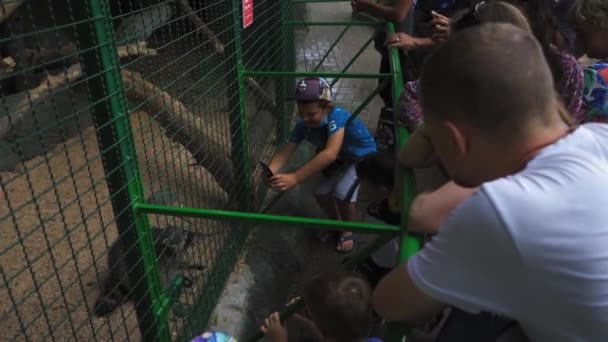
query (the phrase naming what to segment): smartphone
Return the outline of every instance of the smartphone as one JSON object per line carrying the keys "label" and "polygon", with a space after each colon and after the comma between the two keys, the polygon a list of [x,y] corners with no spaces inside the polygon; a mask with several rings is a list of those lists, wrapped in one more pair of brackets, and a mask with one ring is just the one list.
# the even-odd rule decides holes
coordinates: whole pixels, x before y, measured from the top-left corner
{"label": "smartphone", "polygon": [[274,174],[267,164],[263,163],[265,162],[260,161],[259,163],[262,169],[263,175],[267,178],[269,178],[273,176]]}

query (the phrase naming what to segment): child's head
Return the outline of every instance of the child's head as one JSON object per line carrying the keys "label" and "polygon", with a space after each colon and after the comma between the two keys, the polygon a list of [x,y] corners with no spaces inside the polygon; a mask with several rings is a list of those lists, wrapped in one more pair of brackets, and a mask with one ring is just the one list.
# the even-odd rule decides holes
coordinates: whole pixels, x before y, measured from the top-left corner
{"label": "child's head", "polygon": [[320,125],[323,118],[332,110],[331,101],[331,95],[332,97],[331,87],[325,79],[316,77],[318,78],[306,78],[297,83],[295,94],[295,99],[297,102],[298,113],[304,122],[306,126],[312,127],[316,127]]}
{"label": "child's head", "polygon": [[577,0],[570,14],[570,20],[577,33],[577,44],[582,53],[586,53],[590,58],[604,59],[608,59],[608,1],[604,0]]}
{"label": "child's head", "polygon": [[430,56],[424,66],[419,86],[424,113],[424,119],[436,151],[451,177],[461,186],[475,186],[495,178],[501,170],[492,171],[491,167],[499,162],[506,163],[497,152],[509,150],[515,151],[532,136],[563,124],[558,111],[553,79],[542,49],[532,34],[510,24],[482,24],[456,34]]}
{"label": "child's head", "polygon": [[303,298],[312,320],[323,334],[326,339],[342,342],[349,342],[358,341],[366,337],[370,333],[372,324],[372,291],[370,285],[362,278],[354,273],[342,272],[327,272],[312,279],[305,291]]}

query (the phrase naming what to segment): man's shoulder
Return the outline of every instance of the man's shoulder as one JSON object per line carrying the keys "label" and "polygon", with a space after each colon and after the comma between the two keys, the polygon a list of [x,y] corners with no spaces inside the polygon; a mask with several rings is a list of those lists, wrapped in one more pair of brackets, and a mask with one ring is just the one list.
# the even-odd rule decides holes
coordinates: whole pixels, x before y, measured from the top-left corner
{"label": "man's shoulder", "polygon": [[[544,149],[531,161],[523,172],[540,168],[544,168],[556,171],[586,164],[603,164],[608,162],[608,125],[601,123],[587,123],[580,126],[574,131],[558,141]],[[585,167],[579,171],[589,171]],[[567,159],[570,162],[562,162]]]}
{"label": "man's shoulder", "polygon": [[[539,225],[551,224],[556,227],[566,222],[564,220],[587,215],[601,208],[605,204],[603,199],[608,193],[608,124],[587,124],[578,128],[574,133],[542,151],[521,171],[513,175],[505,177],[483,184],[480,191],[488,200],[505,226],[524,231],[529,228]],[[562,222],[552,222],[554,217],[561,217]]]}

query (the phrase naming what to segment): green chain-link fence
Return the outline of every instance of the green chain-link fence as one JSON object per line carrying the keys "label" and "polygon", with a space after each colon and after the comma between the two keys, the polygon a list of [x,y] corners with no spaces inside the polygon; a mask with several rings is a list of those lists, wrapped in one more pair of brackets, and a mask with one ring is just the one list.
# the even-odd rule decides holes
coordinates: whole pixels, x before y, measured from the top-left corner
{"label": "green chain-link fence", "polygon": [[0,5],[0,93],[3,101],[0,116],[0,237],[0,340],[164,340],[188,337],[204,327],[246,237],[249,225],[207,220],[148,215],[133,210],[136,202],[162,205],[250,211],[258,186],[250,156],[268,158],[284,135],[292,113],[282,100],[289,81],[243,77],[242,67],[258,70],[293,70],[294,29],[283,29],[281,24],[291,16],[293,6],[289,0],[255,0],[253,24],[241,33],[242,2],[230,0],[1,0]]}
{"label": "green chain-link fence", "polygon": [[[295,30],[305,27],[302,12],[296,10],[305,0],[254,0],[254,23],[243,31],[242,0],[0,0],[0,94],[3,100],[0,115],[0,271],[0,340],[183,340],[203,330],[251,228],[259,222],[396,234],[398,227],[266,215],[258,212],[267,200],[256,163],[269,157],[284,140],[292,123],[293,105],[283,100],[293,91],[295,77],[316,74],[312,72],[295,72]],[[324,75],[332,78],[390,78],[398,97],[400,77],[398,69],[389,74],[345,73],[348,68]],[[416,249],[416,241],[403,239],[403,257]],[[398,65],[396,51],[392,51],[392,65]],[[319,23],[323,25],[351,25],[347,23]],[[378,25],[371,21],[353,25]]]}

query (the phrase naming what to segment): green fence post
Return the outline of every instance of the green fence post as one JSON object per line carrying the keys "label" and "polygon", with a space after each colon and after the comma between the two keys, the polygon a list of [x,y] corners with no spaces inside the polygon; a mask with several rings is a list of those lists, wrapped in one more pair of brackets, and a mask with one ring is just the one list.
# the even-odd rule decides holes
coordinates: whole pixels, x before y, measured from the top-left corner
{"label": "green fence post", "polygon": [[248,211],[252,210],[252,198],[250,172],[250,165],[248,137],[247,101],[245,92],[244,73],[241,33],[242,29],[241,12],[241,0],[230,0],[229,10],[232,14],[232,31],[233,35],[231,43],[228,44],[226,56],[229,56],[228,69],[228,78],[230,85],[228,88],[228,97],[230,112],[231,156],[234,173],[235,187],[231,192],[231,199],[232,203],[239,203],[239,210]]}
{"label": "green fence post", "polygon": [[100,150],[103,154],[102,159],[119,237],[125,246],[139,246],[139,248],[128,248],[125,257],[130,269],[128,274],[136,280],[132,297],[134,301],[142,341],[170,341],[170,335],[167,322],[158,319],[155,315],[161,308],[162,290],[159,280],[153,240],[146,214],[136,214],[133,204],[143,200],[143,192],[130,123],[128,110],[113,33],[110,10],[106,0],[90,0],[80,2],[74,9],[74,13],[84,23],[77,26],[79,51],[85,51],[80,56],[83,73],[86,75],[93,118]]}
{"label": "green fence post", "polygon": [[[403,181],[401,213],[402,217],[400,239],[400,245],[398,259],[399,264],[403,263],[420,249],[420,243],[418,239],[408,236],[407,220],[411,203],[415,195],[415,185],[414,176],[412,170],[407,170],[399,169],[398,177],[402,177]],[[397,48],[390,48],[389,53],[392,76],[392,87],[394,115],[393,121],[395,126],[395,132],[397,136],[397,150],[406,143],[408,136],[407,130],[398,126],[399,108],[399,100],[403,86],[403,81],[399,54]],[[402,323],[389,323],[387,330],[387,335],[385,340],[391,342],[398,341],[402,342],[406,341],[409,331],[408,326]],[[389,36],[395,32],[393,23],[387,23],[387,33]]]}
{"label": "green fence post", "polygon": [[[402,198],[403,198],[401,211],[402,215],[402,230],[400,242],[400,252],[398,262],[402,263],[410,256],[417,252],[420,247],[418,240],[413,238],[408,238],[407,229],[407,219],[409,215],[409,209],[415,195],[415,185],[414,176],[412,170],[406,170],[400,169],[400,175],[404,180],[404,186]],[[394,116],[393,120],[397,137],[397,146],[402,147],[408,139],[408,131],[402,127],[399,127],[398,120],[400,110],[399,107],[399,100],[404,85],[403,80],[399,54],[397,48],[390,48],[389,51],[393,85],[392,91],[393,99]],[[394,33],[394,25],[388,22],[387,26],[388,36]]]}
{"label": "green fence post", "polygon": [[[289,133],[290,119],[293,112],[293,105],[285,105],[285,99],[290,89],[290,83],[288,79],[275,79],[275,93],[276,111],[274,114],[277,146],[282,146],[285,142]],[[281,43],[279,58],[280,61],[277,66],[280,71],[289,71],[290,64],[288,56],[292,52],[288,51],[290,47],[288,42],[289,38],[289,31],[293,31],[288,27],[283,24],[289,19],[290,5],[290,0],[281,0],[281,11],[280,34],[279,38]]]}
{"label": "green fence post", "polygon": [[[294,112],[294,104],[291,102],[285,104],[285,99],[290,92],[295,88],[295,78],[282,78],[280,79],[275,79],[276,88],[275,89],[275,95],[277,106],[277,112],[275,116],[276,120],[276,127],[277,145],[281,146],[286,142],[291,124],[291,118]],[[278,69],[282,71],[295,71],[295,67],[294,63],[295,57],[295,39],[293,26],[288,26],[284,24],[292,19],[293,9],[292,0],[281,0],[281,37],[280,35],[282,49],[281,56],[281,63]]]}

